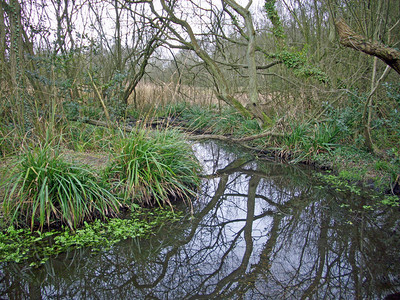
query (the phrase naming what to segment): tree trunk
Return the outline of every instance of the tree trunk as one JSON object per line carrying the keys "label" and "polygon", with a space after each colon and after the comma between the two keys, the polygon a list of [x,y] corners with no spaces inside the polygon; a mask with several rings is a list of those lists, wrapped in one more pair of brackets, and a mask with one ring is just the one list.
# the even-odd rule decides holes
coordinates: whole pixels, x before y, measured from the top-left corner
{"label": "tree trunk", "polygon": [[6,39],[6,27],[5,23],[4,10],[2,2],[0,2],[0,66],[3,66],[3,64],[5,61]]}
{"label": "tree trunk", "polygon": [[264,114],[260,108],[259,101],[259,96],[257,82],[257,66],[255,57],[256,39],[256,35],[251,14],[249,10],[237,4],[235,1],[225,0],[225,2],[244,18],[247,32],[247,36],[248,40],[246,56],[247,59],[249,82],[248,90],[249,102],[247,107],[255,118],[261,128],[269,123],[270,123],[270,119]]}
{"label": "tree trunk", "polygon": [[23,48],[21,30],[22,32],[21,17],[21,8],[19,2],[16,0],[12,0],[9,5],[10,31],[10,49],[11,77],[14,90],[22,86],[21,78],[22,72],[21,68],[23,64],[21,60],[23,59],[22,52]]}
{"label": "tree trunk", "polygon": [[[152,12],[157,16],[158,20],[162,22],[163,26],[171,31],[174,36],[174,39],[182,43],[182,49],[190,50],[194,51],[199,58],[203,61],[208,71],[212,76],[216,86],[215,93],[218,99],[219,99],[234,107],[242,115],[247,118],[254,118],[259,119],[258,115],[254,115],[253,111],[247,108],[237,99],[233,95],[228,81],[214,59],[201,47],[192,28],[188,22],[183,19],[178,18],[173,11],[168,5],[165,0],[160,0],[163,10],[167,13],[168,17],[162,17],[156,10],[154,5],[150,1]],[[188,36],[189,41],[183,38],[178,31],[169,24],[169,21],[180,26]],[[160,25],[155,24],[159,29]]]}
{"label": "tree trunk", "polygon": [[362,118],[362,120],[364,128],[365,146],[367,147],[369,151],[373,152],[375,151],[374,146],[371,135],[371,129],[372,107],[372,97],[376,91],[382,80],[386,77],[390,70],[389,66],[387,66],[380,78],[375,82],[376,74],[376,61],[374,61],[374,70],[375,74],[373,76],[370,93],[369,93],[365,103]]}
{"label": "tree trunk", "polygon": [[340,39],[340,43],[343,45],[365,53],[369,55],[375,56],[383,61],[392,68],[400,75],[400,51],[393,48],[388,47],[385,45],[378,42],[373,42],[368,40],[364,37],[355,33],[344,21],[343,19],[338,19],[340,20],[336,20],[336,26]]}

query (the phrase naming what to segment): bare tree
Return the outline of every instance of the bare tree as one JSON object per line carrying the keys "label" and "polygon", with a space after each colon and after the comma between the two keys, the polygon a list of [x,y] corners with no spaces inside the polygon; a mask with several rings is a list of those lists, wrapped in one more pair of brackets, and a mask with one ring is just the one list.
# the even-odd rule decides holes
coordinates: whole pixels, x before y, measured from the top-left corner
{"label": "bare tree", "polygon": [[[249,9],[253,1],[249,1],[246,6],[241,6],[235,1],[222,1],[220,6],[214,5],[211,1],[207,1],[203,7],[197,3],[189,1],[185,4],[192,7],[191,13],[195,15],[185,15],[183,6],[175,1],[169,1],[161,0],[162,12],[155,8],[153,1],[147,1],[150,5],[152,11],[156,18],[153,22],[153,25],[161,29],[161,25],[165,27],[164,32],[166,36],[163,42],[174,48],[187,49],[195,52],[205,65],[209,73],[212,75],[215,82],[215,92],[218,98],[237,109],[244,116],[250,118],[255,118],[261,127],[269,122],[269,118],[263,113],[259,105],[259,96],[257,84],[257,66],[255,58],[257,46],[256,43],[256,35],[251,14]],[[227,68],[237,68],[237,65],[229,63],[222,64],[214,58],[211,50],[207,48],[203,38],[211,35],[217,39],[214,40],[227,40],[243,47],[247,48],[246,63],[239,66],[246,70],[245,80],[248,82],[247,87],[248,101],[244,103],[238,100],[226,74]],[[205,31],[204,27],[198,32],[197,28],[193,28],[189,19],[201,20],[203,17],[216,22]],[[230,38],[223,32],[237,30],[243,38],[240,42]],[[224,22],[226,19],[230,19],[230,23]],[[244,22],[238,21],[239,18]]]}
{"label": "bare tree", "polygon": [[[90,9],[95,18],[92,23],[98,34],[102,57],[101,62],[103,65],[100,70],[100,75],[99,79],[102,86],[102,95],[109,99],[116,98],[119,103],[126,107],[130,97],[134,92],[137,85],[143,77],[151,56],[160,44],[158,38],[161,32],[160,30],[150,27],[146,17],[146,8],[143,4],[132,1],[119,1],[115,0],[110,2],[97,3],[93,1],[89,3]],[[110,21],[114,23],[113,35],[111,39],[107,37],[109,29]],[[111,12],[113,16],[110,20],[107,14]]]}

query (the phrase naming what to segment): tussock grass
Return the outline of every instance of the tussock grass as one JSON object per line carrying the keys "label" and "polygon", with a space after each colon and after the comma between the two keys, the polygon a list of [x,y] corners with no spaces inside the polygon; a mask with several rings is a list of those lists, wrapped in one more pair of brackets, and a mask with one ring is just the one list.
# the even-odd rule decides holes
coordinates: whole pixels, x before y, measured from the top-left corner
{"label": "tussock grass", "polygon": [[169,117],[172,121],[180,124],[190,130],[216,134],[231,135],[240,137],[247,135],[256,134],[260,132],[260,130],[256,120],[251,120],[245,118],[233,108],[225,106],[220,109],[215,106],[209,107],[205,107],[198,105],[190,105],[180,102],[182,103],[171,104],[162,109],[157,112],[159,117]]}
{"label": "tussock grass", "polygon": [[46,142],[45,144],[26,148],[22,155],[22,159],[17,164],[10,176],[6,181],[6,193],[3,205],[5,221],[7,225],[28,226],[32,229],[38,228],[42,230],[44,226],[58,225],[65,224],[73,230],[87,220],[90,221],[97,217],[116,215],[119,209],[119,202],[105,187],[99,184],[95,175],[85,168],[74,166],[64,161],[58,152],[50,142]]}
{"label": "tussock grass", "polygon": [[[28,227],[32,230],[42,231],[45,226],[52,228],[63,225],[67,226],[74,230],[87,221],[118,215],[123,200],[125,205],[134,208],[138,206],[159,206],[172,205],[173,200],[183,200],[188,202],[195,195],[199,182],[198,172],[200,167],[194,156],[190,145],[186,143],[183,134],[173,130],[154,131],[137,127],[132,133],[119,132],[114,130],[87,126],[79,130],[78,126],[73,126],[60,128],[66,134],[57,134],[48,131],[45,136],[34,135],[24,140],[23,147],[19,152],[19,160],[9,175],[2,174],[2,213],[5,226]],[[88,160],[79,160],[79,154],[87,155],[86,151],[111,151],[113,159],[107,159],[90,156],[90,166],[84,165]],[[59,150],[61,145],[73,148],[76,152],[66,154]],[[104,170],[101,164],[107,164],[107,160],[112,165]],[[105,177],[96,176],[95,172],[103,172]]]}
{"label": "tussock grass", "polygon": [[108,170],[107,174],[116,180],[116,189],[123,193],[126,205],[131,206],[136,204],[150,206],[158,205],[159,206],[170,205],[174,199],[181,199],[188,202],[194,194],[199,182],[198,173],[200,167],[192,152],[191,146],[185,142],[184,136],[179,131],[164,129],[166,130],[147,131],[141,128],[139,128],[129,134],[122,137],[114,149],[114,158],[111,165]]}
{"label": "tussock grass", "polygon": [[318,123],[316,124],[304,123],[298,124],[290,124],[290,130],[278,141],[279,145],[277,150],[279,156],[285,159],[291,158],[293,162],[307,160],[315,158],[316,155],[327,152],[330,153],[339,145],[340,141],[343,137],[340,133],[340,131],[336,125],[331,123]]}
{"label": "tussock grass", "polygon": [[64,126],[60,129],[62,138],[62,142],[64,146],[68,148],[77,152],[86,152],[107,151],[111,147],[114,138],[117,133],[114,129],[103,127],[96,126],[79,122],[69,122]]}

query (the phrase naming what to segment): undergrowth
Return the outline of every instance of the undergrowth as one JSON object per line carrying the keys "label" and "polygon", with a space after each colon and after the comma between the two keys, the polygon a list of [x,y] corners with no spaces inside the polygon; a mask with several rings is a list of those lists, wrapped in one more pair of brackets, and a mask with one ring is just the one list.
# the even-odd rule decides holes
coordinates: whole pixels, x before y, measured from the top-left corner
{"label": "undergrowth", "polygon": [[[39,135],[32,135],[31,139],[26,139],[17,163],[8,176],[2,175],[2,187],[5,191],[4,200],[2,204],[4,226],[28,227],[32,230],[43,230],[45,226],[51,228],[65,225],[72,229],[78,229],[83,223],[112,216],[118,216],[121,206],[132,208],[138,206],[171,206],[174,201],[181,200],[186,201],[190,206],[192,197],[196,195],[199,179],[198,175],[200,167],[189,144],[185,140],[184,135],[175,130],[148,130],[138,127],[129,133],[90,126],[84,128],[81,134],[76,125],[72,125],[69,132],[64,126],[61,131],[76,134],[69,135],[66,143],[66,136],[62,134],[53,136],[53,132],[48,131],[42,143]],[[112,159],[99,159],[99,164],[109,161],[110,167],[105,170],[97,168],[92,161],[88,164],[81,164],[78,159],[71,158],[72,154],[64,155],[61,151],[62,145],[67,146],[72,144],[75,150],[84,151],[102,151],[105,157],[108,151],[112,153]],[[91,160],[97,159],[92,155]],[[76,145],[80,145],[77,150]]]}
{"label": "undergrowth", "polygon": [[276,139],[276,148],[278,156],[285,159],[289,159],[293,162],[306,161],[310,161],[317,155],[324,153],[331,153],[339,145],[342,138],[341,134],[338,128],[335,124],[327,123],[316,123],[314,124],[304,123],[298,124],[291,124],[289,130],[282,136],[284,137]]}
{"label": "undergrowth", "polygon": [[256,120],[250,120],[245,118],[233,108],[226,106],[224,106],[220,109],[215,106],[209,107],[205,107],[198,105],[191,105],[183,103],[178,103],[174,104],[171,104],[155,112],[157,117],[168,117],[177,123],[181,124],[188,129],[195,132],[200,132],[216,134],[231,135],[239,137],[259,133],[260,130]]}

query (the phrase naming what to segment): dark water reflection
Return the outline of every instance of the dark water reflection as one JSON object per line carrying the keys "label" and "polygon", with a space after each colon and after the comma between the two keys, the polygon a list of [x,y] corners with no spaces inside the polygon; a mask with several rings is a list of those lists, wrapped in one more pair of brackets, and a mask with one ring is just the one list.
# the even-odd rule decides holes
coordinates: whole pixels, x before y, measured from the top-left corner
{"label": "dark water reflection", "polygon": [[[203,195],[194,202],[194,217],[185,220],[171,228],[165,228],[150,239],[125,241],[104,252],[92,253],[87,249],[75,251],[50,260],[38,269],[32,269],[23,264],[5,264],[0,272],[0,298],[13,299],[243,299],[382,299],[387,295],[400,290],[400,260],[399,215],[396,210],[382,209],[366,210],[361,207],[368,203],[362,197],[349,194],[339,194],[326,187],[318,187],[312,176],[313,171],[303,168],[276,163],[255,161],[224,150],[213,143],[195,145],[199,159],[203,162],[206,178],[203,183]],[[340,207],[345,202],[349,207]]]}

